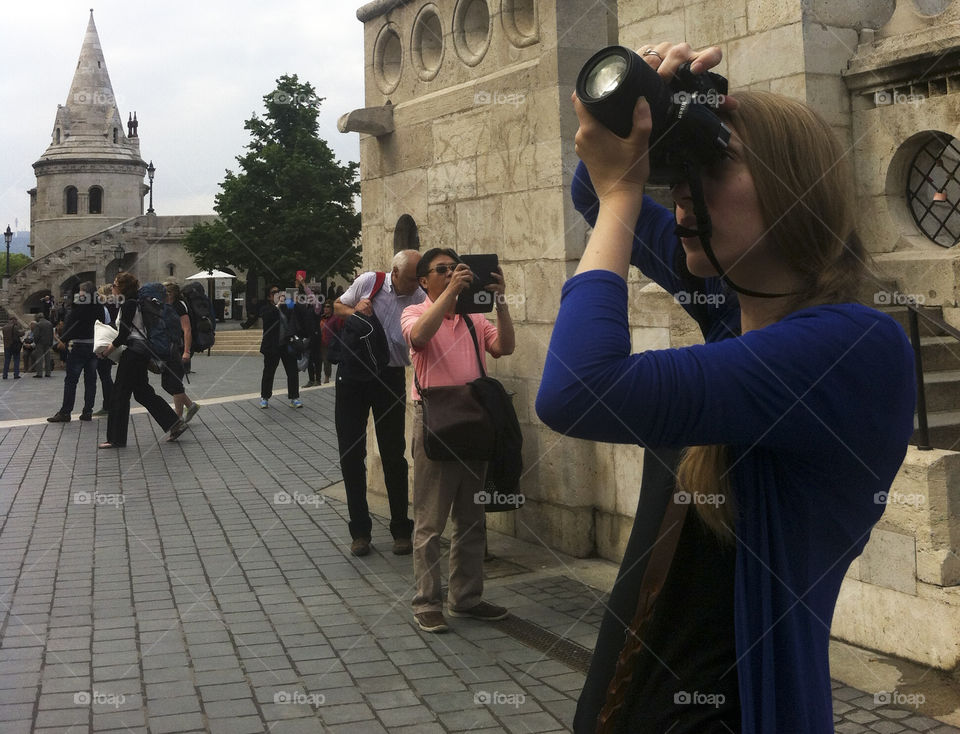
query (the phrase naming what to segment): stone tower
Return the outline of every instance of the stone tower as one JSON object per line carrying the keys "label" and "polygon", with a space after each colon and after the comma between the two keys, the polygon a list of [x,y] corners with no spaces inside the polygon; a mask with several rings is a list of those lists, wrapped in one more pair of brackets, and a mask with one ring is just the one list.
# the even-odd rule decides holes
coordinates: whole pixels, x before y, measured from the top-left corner
{"label": "stone tower", "polygon": [[141,159],[136,121],[131,115],[126,130],[117,105],[91,10],[78,62],[65,104],[58,106],[49,146],[34,166],[38,186],[28,192],[31,198],[31,256],[39,258],[106,228],[142,214],[144,193],[149,189],[143,182],[147,164]]}

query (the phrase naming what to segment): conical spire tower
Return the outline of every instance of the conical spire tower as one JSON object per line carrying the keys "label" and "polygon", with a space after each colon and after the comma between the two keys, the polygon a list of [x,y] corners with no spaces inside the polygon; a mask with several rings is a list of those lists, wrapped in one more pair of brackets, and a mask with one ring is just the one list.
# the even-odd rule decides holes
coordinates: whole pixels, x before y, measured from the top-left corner
{"label": "conical spire tower", "polygon": [[149,189],[143,182],[147,167],[141,156],[135,122],[126,131],[113,89],[91,9],[78,60],[65,104],[58,105],[50,145],[34,165],[38,186],[31,191],[31,241],[35,256],[39,257],[110,225],[142,214],[144,193]]}

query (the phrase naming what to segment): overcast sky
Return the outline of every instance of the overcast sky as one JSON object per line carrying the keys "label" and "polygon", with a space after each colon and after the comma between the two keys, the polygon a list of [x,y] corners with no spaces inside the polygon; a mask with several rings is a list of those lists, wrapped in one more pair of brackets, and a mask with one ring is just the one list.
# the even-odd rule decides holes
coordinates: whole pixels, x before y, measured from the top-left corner
{"label": "overcast sky", "polygon": [[236,158],[250,138],[242,124],[254,112],[263,113],[262,97],[273,89],[275,80],[283,74],[297,74],[301,81],[310,81],[324,100],[320,109],[320,135],[327,140],[340,162],[359,160],[359,136],[337,132],[336,121],[341,114],[363,106],[363,27],[354,14],[363,3],[355,0],[276,0],[272,3],[250,0],[166,0],[157,3],[138,0],[31,0],[4,2],[2,58],[0,134],[3,156],[0,168],[0,230],[19,219],[19,230],[29,229],[29,189],[37,185],[32,167],[50,143],[57,105],[65,103],[82,44],[91,6],[122,120],[137,111],[142,158],[156,165],[154,206],[158,214],[210,214],[225,169],[237,170]]}

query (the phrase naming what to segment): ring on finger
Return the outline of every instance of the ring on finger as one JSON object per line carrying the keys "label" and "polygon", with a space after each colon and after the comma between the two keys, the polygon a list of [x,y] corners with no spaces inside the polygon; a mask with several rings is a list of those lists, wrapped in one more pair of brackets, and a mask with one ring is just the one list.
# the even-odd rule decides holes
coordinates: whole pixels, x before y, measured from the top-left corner
{"label": "ring on finger", "polygon": [[641,56],[649,56],[651,55],[656,56],[662,63],[663,58],[656,50],[652,48],[648,48],[642,52]]}

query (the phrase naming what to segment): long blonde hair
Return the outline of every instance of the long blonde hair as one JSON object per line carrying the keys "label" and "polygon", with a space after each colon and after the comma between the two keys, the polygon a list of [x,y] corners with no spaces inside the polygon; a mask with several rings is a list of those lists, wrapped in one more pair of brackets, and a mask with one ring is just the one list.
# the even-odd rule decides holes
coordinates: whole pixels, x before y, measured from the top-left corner
{"label": "long blonde hair", "polygon": [[[743,142],[745,162],[755,184],[767,233],[766,241],[801,278],[801,292],[785,303],[780,318],[798,309],[818,304],[856,301],[857,290],[869,271],[868,257],[855,231],[855,195],[851,164],[846,152],[827,123],[806,105],[783,96],[764,92],[745,92],[734,95],[740,106],[726,117]],[[729,476],[731,450],[726,446],[691,446],[684,453],[677,470],[678,488],[707,497],[694,503],[700,517],[720,537],[732,540],[736,509]]]}

